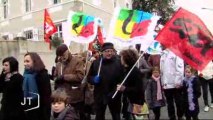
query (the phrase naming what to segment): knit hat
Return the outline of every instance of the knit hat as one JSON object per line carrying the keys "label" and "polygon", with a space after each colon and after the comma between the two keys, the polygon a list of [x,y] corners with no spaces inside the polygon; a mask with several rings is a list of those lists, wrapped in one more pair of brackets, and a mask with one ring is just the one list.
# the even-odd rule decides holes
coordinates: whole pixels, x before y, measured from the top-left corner
{"label": "knit hat", "polygon": [[64,51],[65,53],[68,49],[67,45],[63,44],[61,44],[61,45],[57,47],[56,52],[57,57],[58,56],[62,56],[64,53]]}
{"label": "knit hat", "polygon": [[112,43],[108,42],[107,42],[103,44],[102,47],[101,51],[103,51],[107,49],[114,49],[114,45]]}

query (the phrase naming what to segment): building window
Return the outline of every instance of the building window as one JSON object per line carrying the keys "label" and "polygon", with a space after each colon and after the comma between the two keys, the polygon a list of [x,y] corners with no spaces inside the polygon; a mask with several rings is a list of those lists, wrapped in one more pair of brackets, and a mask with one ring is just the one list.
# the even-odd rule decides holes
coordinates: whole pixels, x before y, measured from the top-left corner
{"label": "building window", "polygon": [[31,10],[31,0],[25,0],[25,10],[26,12],[30,12]]}
{"label": "building window", "polygon": [[5,20],[8,16],[8,0],[3,0],[3,12],[4,10],[3,15],[3,16]]}
{"label": "building window", "polygon": [[61,3],[61,0],[53,0],[53,3],[56,4]]}
{"label": "building window", "polygon": [[33,30],[26,30],[28,31],[24,31],[24,36],[25,34],[26,39],[33,39]]}
{"label": "building window", "polygon": [[9,40],[9,35],[4,35],[1,37],[5,40]]}
{"label": "building window", "polygon": [[58,36],[56,37],[62,38],[62,24],[60,23],[61,24],[56,24],[57,32],[52,36]]}

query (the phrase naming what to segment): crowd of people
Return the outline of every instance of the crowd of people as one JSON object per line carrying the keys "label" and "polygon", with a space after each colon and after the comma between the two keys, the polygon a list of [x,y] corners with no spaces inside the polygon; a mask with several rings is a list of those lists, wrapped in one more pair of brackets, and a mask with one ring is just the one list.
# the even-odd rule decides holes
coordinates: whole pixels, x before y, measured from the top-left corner
{"label": "crowd of people", "polygon": [[[79,54],[73,55],[65,44],[61,44],[56,50],[56,57],[55,62],[56,64],[50,74],[48,72],[42,60],[38,54],[34,52],[29,52],[24,55],[24,64],[25,68],[23,74],[19,73],[19,63],[15,57],[6,57],[2,62],[2,71],[0,77],[0,91],[2,95],[0,116],[0,120],[86,120],[90,120],[93,113],[96,120],[105,120],[105,116],[106,108],[108,107],[113,120],[117,120],[126,119],[124,120],[136,119],[143,115],[142,110],[147,103],[148,108],[153,111],[155,120],[159,120],[161,107],[167,106],[169,120],[181,120],[185,118],[187,120],[199,120],[199,110],[200,112],[198,99],[201,95],[201,86],[205,106],[204,111],[208,112],[210,107],[213,108],[213,61],[211,61],[203,71],[196,71],[191,66],[186,64],[182,59],[167,49],[164,49],[162,55],[149,55],[149,57],[142,57],[143,53],[132,48],[124,49],[118,53],[112,43],[107,42],[102,45],[100,51],[86,52]],[[211,104],[208,103],[208,86],[211,96]],[[51,89],[51,79],[54,83],[54,89]],[[113,96],[116,91],[119,93]],[[124,83],[121,82],[126,79]]]}

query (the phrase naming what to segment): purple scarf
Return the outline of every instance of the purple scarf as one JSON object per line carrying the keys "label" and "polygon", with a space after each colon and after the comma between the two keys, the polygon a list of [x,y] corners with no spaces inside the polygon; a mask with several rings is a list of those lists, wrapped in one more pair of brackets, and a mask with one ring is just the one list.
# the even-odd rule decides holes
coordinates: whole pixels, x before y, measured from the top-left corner
{"label": "purple scarf", "polygon": [[188,78],[186,76],[184,80],[186,82],[187,88],[188,98],[189,110],[193,111],[194,109],[195,111],[195,103],[193,101],[194,96],[193,93],[193,86],[192,82],[193,82],[195,76],[192,76]]}

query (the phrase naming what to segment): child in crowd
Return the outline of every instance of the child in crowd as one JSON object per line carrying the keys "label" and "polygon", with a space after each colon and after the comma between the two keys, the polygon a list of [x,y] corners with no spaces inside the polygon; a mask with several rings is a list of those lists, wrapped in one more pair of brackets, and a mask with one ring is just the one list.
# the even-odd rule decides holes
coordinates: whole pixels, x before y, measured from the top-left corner
{"label": "child in crowd", "polygon": [[54,91],[51,97],[52,109],[51,120],[78,120],[79,118],[79,116],[76,116],[74,108],[67,104],[68,97],[66,93],[63,89],[58,89]]}
{"label": "child in crowd", "polygon": [[193,74],[195,74],[195,70],[191,67],[192,66],[186,65],[185,70],[185,77],[183,81],[183,94],[184,102],[185,112],[184,110],[185,114],[186,120],[191,120],[191,117],[194,120],[198,120],[199,108],[199,104],[198,99],[201,95],[200,84],[197,77]]}
{"label": "child in crowd", "polygon": [[153,67],[152,71],[152,75],[150,79],[147,84],[146,93],[146,100],[149,107],[153,112],[155,116],[155,120],[159,120],[160,118],[160,108],[164,106],[165,106],[165,99],[163,97],[163,93],[161,85],[160,72],[160,70],[158,66],[154,66],[156,67]]}

